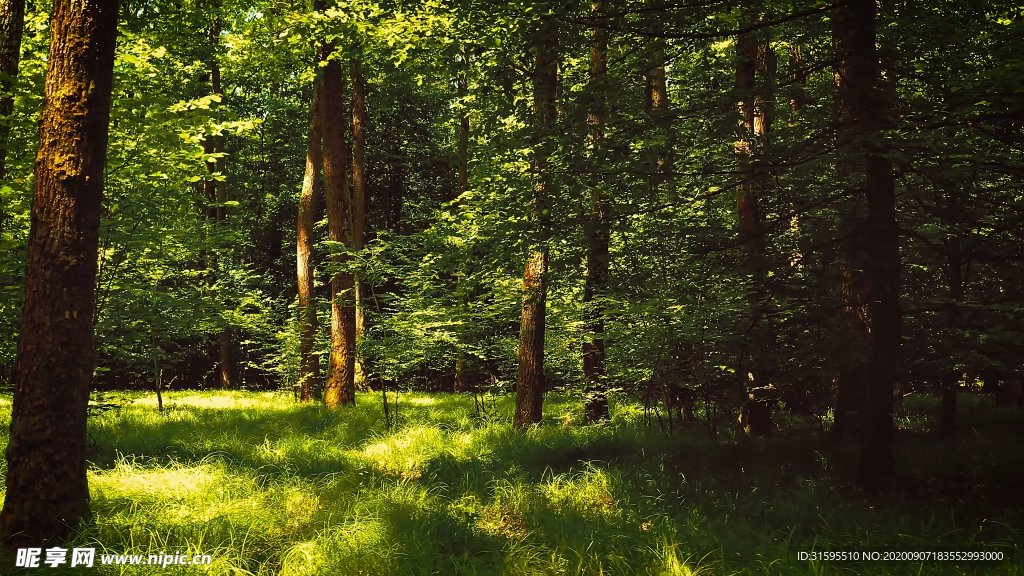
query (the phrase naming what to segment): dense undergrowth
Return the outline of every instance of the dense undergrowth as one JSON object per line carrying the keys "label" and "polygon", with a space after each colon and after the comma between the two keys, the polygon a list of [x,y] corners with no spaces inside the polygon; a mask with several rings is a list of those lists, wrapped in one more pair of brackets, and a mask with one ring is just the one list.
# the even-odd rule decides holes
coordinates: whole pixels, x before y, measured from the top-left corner
{"label": "dense undergrowth", "polygon": [[[641,407],[619,402],[612,423],[584,427],[580,402],[566,396],[550,395],[543,426],[515,432],[504,418],[481,418],[470,397],[445,394],[405,394],[400,397],[397,428],[387,433],[378,395],[360,394],[356,407],[333,411],[276,393],[186,392],[168,393],[162,413],[151,396],[137,393],[104,394],[100,404],[120,407],[94,411],[89,423],[93,521],[68,546],[90,546],[116,554],[212,553],[210,567],[94,567],[93,574],[205,573],[270,575],[515,574],[659,575],[722,574],[1022,574],[1018,557],[999,564],[877,563],[823,564],[797,560],[799,551],[1018,547],[1021,542],[1021,489],[1024,485],[1024,414],[991,408],[986,398],[966,397],[962,403],[961,432],[956,442],[939,439],[928,430],[937,407],[931,398],[908,399],[902,408],[897,458],[902,465],[900,487],[885,496],[864,494],[849,485],[857,452],[852,444],[830,442],[780,416],[782,432],[771,440],[736,438],[726,429],[714,440],[701,425],[690,425],[670,435],[643,426]],[[0,443],[6,445],[11,400],[0,399]],[[511,414],[512,398],[497,398],[493,413]],[[13,559],[5,557],[2,572],[7,574]]]}

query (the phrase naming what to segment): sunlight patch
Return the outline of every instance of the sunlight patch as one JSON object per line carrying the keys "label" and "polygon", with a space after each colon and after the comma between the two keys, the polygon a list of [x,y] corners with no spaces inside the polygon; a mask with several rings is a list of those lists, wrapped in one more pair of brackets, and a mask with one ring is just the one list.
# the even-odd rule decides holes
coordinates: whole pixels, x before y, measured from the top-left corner
{"label": "sunlight patch", "polygon": [[221,474],[212,472],[208,466],[183,467],[147,469],[127,461],[120,461],[112,471],[90,472],[90,486],[117,496],[137,495],[158,496],[179,499],[199,495],[214,483],[220,480]]}

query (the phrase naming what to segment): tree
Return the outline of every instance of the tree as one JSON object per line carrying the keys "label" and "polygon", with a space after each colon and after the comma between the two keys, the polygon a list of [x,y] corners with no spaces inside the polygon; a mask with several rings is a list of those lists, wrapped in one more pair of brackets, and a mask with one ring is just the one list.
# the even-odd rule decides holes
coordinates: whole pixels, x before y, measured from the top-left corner
{"label": "tree", "polygon": [[[586,245],[586,274],[583,298],[585,321],[582,351],[584,377],[587,388],[585,411],[586,420],[591,422],[605,419],[609,416],[605,376],[604,306],[601,301],[608,289],[610,258],[609,250],[611,209],[599,175],[595,175],[591,184],[592,212],[585,226],[584,232]],[[607,31],[596,27],[592,32],[588,80],[590,107],[587,119],[589,130],[588,138],[591,151],[592,168],[596,174],[600,173],[603,150],[604,125],[606,121],[608,89],[607,76]],[[594,4],[594,11],[598,12],[600,5]]]}
{"label": "tree", "polygon": [[894,429],[892,400],[901,335],[899,227],[896,221],[896,200],[894,179],[891,166],[876,136],[884,126],[887,111],[878,90],[879,60],[875,43],[875,0],[854,0],[837,9],[833,32],[839,59],[839,89],[841,106],[849,135],[857,137],[855,141],[840,141],[840,146],[850,146],[862,155],[864,179],[862,191],[867,203],[867,216],[863,225],[853,233],[859,237],[856,246],[865,267],[867,306],[867,375],[862,423],[861,455],[858,465],[858,481],[863,486],[871,488],[883,487],[894,479],[895,473],[893,450]]}
{"label": "tree", "polygon": [[314,227],[317,211],[317,192],[322,161],[322,140],[320,114],[321,84],[317,81],[313,88],[313,96],[310,108],[305,172],[302,184],[297,222],[297,250],[298,314],[300,338],[300,375],[301,399],[305,401],[314,399],[321,391],[319,358],[313,353],[318,322],[313,297],[313,273],[312,258],[314,239]]}
{"label": "tree", "polygon": [[[14,106],[13,90],[18,71],[22,35],[24,24],[24,0],[3,0],[0,4],[0,181],[6,177],[6,165],[8,141],[10,130],[10,119]],[[0,206],[0,231],[2,231],[6,215],[2,206]]]}
{"label": "tree", "polygon": [[532,201],[533,219],[539,231],[539,239],[535,240],[525,266],[523,279],[522,314],[518,359],[519,363],[516,393],[515,428],[541,422],[545,388],[544,359],[548,262],[549,256],[548,248],[549,220],[548,197],[554,194],[552,178],[548,172],[548,158],[552,150],[551,137],[557,114],[555,103],[558,82],[557,69],[557,47],[558,29],[557,20],[550,15],[540,17],[534,25],[532,35],[534,55],[533,88],[536,147],[534,154],[534,168],[536,175]]}
{"label": "tree", "polygon": [[[13,89],[18,73],[20,54],[24,24],[24,0],[3,0],[0,4],[0,180],[6,177],[7,142],[10,129],[9,121],[14,107]],[[0,227],[2,227],[3,213],[0,211]]]}
{"label": "tree", "polygon": [[[332,261],[343,266],[351,260],[351,256],[339,251],[352,246],[352,202],[349,193],[347,170],[345,83],[337,53],[331,44],[324,48],[321,60],[324,62],[321,106],[324,140],[323,161],[329,233],[330,240],[343,246],[337,246]],[[351,272],[334,271],[331,282],[332,307],[331,322],[331,347],[328,374],[325,384],[324,399],[327,406],[336,407],[343,403],[355,403],[355,385],[356,323],[355,312],[354,277]]]}
{"label": "tree", "polygon": [[[353,58],[350,62],[352,89],[352,145],[353,149],[352,170],[352,249],[356,252],[362,251],[364,245],[366,181],[365,158],[365,128],[367,117],[365,98],[365,83],[363,77],[361,60]],[[355,323],[355,338],[358,346],[366,330],[366,315],[364,310],[366,290],[360,274],[354,274]],[[366,369],[363,358],[357,353],[355,361],[355,385],[360,388],[365,385]]]}
{"label": "tree", "polygon": [[30,235],[10,441],[7,451],[6,497],[0,519],[3,535],[38,544],[65,536],[90,514],[86,467],[86,413],[93,372],[93,314],[98,240],[110,109],[118,9],[117,0],[98,0],[84,4],[59,0],[53,6],[45,103],[40,120],[40,143],[35,170],[36,181]]}

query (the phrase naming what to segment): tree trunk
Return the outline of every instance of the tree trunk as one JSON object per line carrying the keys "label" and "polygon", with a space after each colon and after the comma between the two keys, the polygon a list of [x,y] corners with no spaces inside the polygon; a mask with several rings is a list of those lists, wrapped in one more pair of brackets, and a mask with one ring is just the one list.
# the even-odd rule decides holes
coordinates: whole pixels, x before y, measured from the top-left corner
{"label": "tree trunk", "polygon": [[[584,320],[584,339],[582,350],[584,375],[587,389],[585,409],[585,417],[589,423],[609,418],[609,412],[604,377],[605,371],[604,312],[601,298],[606,293],[609,276],[610,206],[602,188],[603,184],[600,176],[595,175],[591,187],[593,213],[585,225],[586,253],[586,275],[583,298]],[[606,80],[607,60],[607,32],[599,27],[592,31],[589,78],[591,105],[588,117],[591,160],[596,173],[601,167],[604,127],[607,111],[607,84]],[[594,4],[594,12],[599,11],[599,4]]]}
{"label": "tree trunk", "polygon": [[886,108],[878,92],[879,60],[875,44],[875,0],[854,0],[836,9],[833,33],[838,56],[841,60],[839,93],[849,133],[858,137],[858,141],[850,143],[863,154],[865,179],[863,192],[867,202],[867,215],[857,246],[863,253],[867,291],[867,374],[858,480],[863,487],[873,489],[887,487],[895,477],[893,408],[892,404],[901,332],[899,228],[896,219],[895,185],[890,162],[880,155],[883,150],[878,143],[868,141],[884,127]]}
{"label": "tree trunk", "polygon": [[[767,436],[773,433],[770,404],[763,395],[769,385],[768,368],[770,354],[769,339],[773,337],[763,324],[767,295],[767,274],[765,262],[766,245],[759,205],[759,197],[767,187],[767,176],[756,167],[768,147],[775,107],[773,85],[777,68],[776,57],[771,45],[767,29],[756,34],[740,34],[737,40],[737,59],[735,85],[739,111],[741,136],[735,145],[738,171],[743,182],[737,186],[738,233],[744,247],[744,269],[750,280],[746,296],[750,312],[750,326],[745,348],[746,356],[740,376],[745,385],[743,417],[745,430],[754,435]],[[762,75],[762,82],[758,84],[757,75]]]}
{"label": "tree trunk", "polygon": [[555,194],[549,176],[546,172],[548,158],[552,152],[551,136],[557,114],[555,103],[557,88],[557,47],[558,29],[556,19],[543,15],[532,32],[535,55],[535,68],[533,76],[533,87],[536,141],[534,168],[537,176],[532,203],[534,213],[533,218],[539,229],[539,237],[525,265],[519,353],[519,364],[516,394],[516,410],[513,422],[514,428],[540,422],[542,417],[543,396],[545,392],[544,359],[548,254],[549,216],[547,211],[548,197]]}
{"label": "tree trunk", "polygon": [[[469,117],[464,108],[460,120],[460,126],[458,144],[458,186],[456,198],[460,196],[468,190],[468,169],[470,125]],[[456,359],[454,368],[453,391],[457,393],[464,393],[475,389],[466,370],[466,363],[464,355],[460,352]],[[468,52],[464,50],[462,56],[462,68],[457,75],[457,95],[460,106],[465,106],[465,99],[468,93]],[[467,296],[460,296],[460,306],[465,308]]]}
{"label": "tree trunk", "polygon": [[649,62],[650,68],[645,72],[646,84],[645,113],[649,134],[655,142],[648,154],[651,174],[649,185],[656,189],[666,178],[666,172],[670,172],[672,168],[671,154],[672,150],[672,139],[669,110],[669,98],[667,90],[667,75],[665,65],[665,44],[663,39],[653,39]]}
{"label": "tree trunk", "polygon": [[[354,251],[362,251],[364,244],[365,207],[366,180],[365,173],[365,128],[367,116],[365,104],[365,87],[361,69],[361,62],[353,58],[350,62],[352,89],[352,140],[353,144],[352,181],[352,247]],[[362,340],[367,327],[364,311],[364,286],[359,274],[354,275],[355,319],[355,336],[357,344],[354,379],[355,386],[362,390],[366,385],[366,366],[358,351],[358,345]]]}
{"label": "tree trunk", "polygon": [[[0,0],[0,76],[0,125],[0,181],[6,177],[6,160],[11,117],[14,106],[13,90],[18,73],[21,46],[24,23],[24,0]],[[4,215],[0,206],[0,230],[2,230]]]}
{"label": "tree trunk", "polygon": [[[946,274],[950,292],[950,302],[947,308],[947,328],[949,332],[948,339],[955,343],[958,337],[956,333],[960,323],[960,311],[959,306],[964,297],[963,253],[958,233],[954,232],[944,241],[947,258]],[[956,432],[957,398],[960,376],[960,371],[957,366],[952,365],[943,379],[942,408],[941,412],[940,431],[943,436],[953,436]],[[960,209],[959,194],[951,188],[946,211],[946,221],[951,225],[956,221]],[[953,351],[953,361],[955,362],[955,351]]]}
{"label": "tree trunk", "polygon": [[544,373],[544,343],[546,323],[546,280],[548,255],[546,249],[532,253],[525,269],[524,280],[520,345],[518,355],[519,364],[516,395],[516,410],[513,424],[516,428],[531,424],[538,423],[542,420],[543,399],[546,385]]}
{"label": "tree trunk", "polygon": [[[347,177],[345,82],[338,59],[328,59],[334,47],[326,46],[322,60],[327,61],[323,74],[323,96],[321,100],[321,115],[324,140],[323,160],[329,235],[330,240],[352,246],[352,206]],[[330,359],[324,394],[325,403],[332,408],[344,403],[355,403],[354,373],[356,352],[354,278],[352,273],[335,273],[331,282],[332,303]],[[331,258],[336,264],[345,264],[352,259],[348,256],[339,254]]]}
{"label": "tree trunk", "polygon": [[81,520],[89,518],[89,495],[86,472],[86,422],[89,388],[93,373],[93,314],[98,242],[111,96],[118,7],[116,0],[96,0],[86,3],[56,0],[51,13],[46,98],[40,120],[40,142],[35,169],[35,183],[18,354],[10,440],[7,450],[6,497],[0,519],[3,535],[36,547],[69,535]]}
{"label": "tree trunk", "polygon": [[313,303],[313,274],[312,257],[315,240],[314,224],[317,218],[317,192],[322,161],[322,139],[319,107],[322,89],[320,82],[315,82],[309,120],[306,167],[300,197],[297,224],[297,268],[298,290],[298,312],[300,339],[300,397],[303,402],[313,400],[321,394],[320,369],[318,357],[313,353],[318,323],[316,309]]}
{"label": "tree trunk", "polygon": [[[223,180],[227,161],[219,154],[224,154],[226,139],[222,134],[209,135],[204,142],[204,151],[219,155],[211,162],[207,162],[209,177],[204,184],[204,190],[207,200],[217,205],[207,210],[207,216],[219,224],[226,219],[227,183]],[[238,387],[238,369],[234,359],[230,327],[223,327],[218,336],[218,373],[219,383],[222,388],[232,389]],[[219,44],[222,24],[218,16],[211,27],[209,33],[210,45],[214,52],[210,64],[210,75],[212,94],[223,95],[218,57],[216,52]],[[216,268],[215,259],[212,255],[209,259],[211,268]],[[210,274],[212,285],[215,271],[211,269]]]}

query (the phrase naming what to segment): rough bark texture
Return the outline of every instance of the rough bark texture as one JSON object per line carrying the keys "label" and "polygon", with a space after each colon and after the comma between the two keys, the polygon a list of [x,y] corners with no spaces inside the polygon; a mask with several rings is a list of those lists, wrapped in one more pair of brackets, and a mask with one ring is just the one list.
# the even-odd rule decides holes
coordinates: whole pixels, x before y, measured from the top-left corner
{"label": "rough bark texture", "polygon": [[[9,118],[13,111],[13,90],[18,71],[20,56],[20,49],[24,24],[24,0],[0,0],[0,179],[5,178],[8,139],[10,131]],[[0,206],[0,230],[3,226],[4,214]]]}
{"label": "rough bark texture", "polygon": [[[322,60],[327,61],[323,74],[323,92],[321,100],[321,115],[324,140],[323,161],[329,233],[330,240],[352,246],[352,204],[348,186],[347,171],[345,83],[338,59],[328,59],[333,49],[327,46]],[[340,273],[334,275],[331,282],[332,303],[330,363],[324,391],[325,404],[332,407],[355,402],[355,387],[354,383],[356,344],[356,328],[354,278],[352,274]],[[340,264],[348,262],[350,257],[336,254],[331,260]]]}
{"label": "rough bark texture", "polygon": [[555,102],[557,87],[557,21],[549,17],[541,17],[532,33],[535,56],[535,67],[533,77],[533,88],[536,140],[534,167],[537,175],[533,201],[534,219],[540,230],[538,245],[532,250],[525,267],[516,398],[516,410],[512,425],[519,427],[540,422],[546,385],[544,373],[544,352],[546,317],[546,280],[548,260],[547,236],[548,232],[547,198],[554,193],[549,176],[546,172],[548,157],[551,153],[550,135],[554,126],[557,113]]}
{"label": "rough bark texture", "polygon": [[320,371],[319,360],[313,352],[318,322],[313,297],[313,274],[312,257],[315,240],[314,226],[317,214],[317,189],[319,184],[322,161],[322,138],[319,113],[321,86],[318,81],[314,86],[312,104],[310,109],[305,172],[300,196],[297,223],[297,256],[298,312],[300,339],[300,396],[303,401],[314,400],[320,393]]}
{"label": "rough bark texture", "polygon": [[857,245],[862,250],[867,290],[867,374],[861,436],[861,453],[858,465],[858,482],[866,488],[881,488],[891,483],[895,476],[895,463],[893,453],[893,395],[901,333],[899,229],[896,220],[895,184],[890,162],[881,155],[881,145],[871,140],[884,125],[886,110],[878,90],[879,60],[875,44],[875,25],[876,5],[874,0],[853,0],[837,9],[833,24],[836,49],[841,60],[839,92],[849,132],[858,138],[848,145],[862,153],[865,179],[863,190],[867,203],[867,214],[864,224],[856,233],[861,237]]}
{"label": "rough bark texture", "polygon": [[537,251],[532,254],[525,268],[520,343],[518,355],[519,365],[516,395],[516,408],[513,425],[519,427],[540,422],[542,418],[543,399],[546,385],[544,373],[544,343],[546,323],[546,288],[545,277],[547,272],[548,256],[546,251]]}
{"label": "rough bark texture", "polygon": [[118,5],[116,0],[96,0],[86,3],[56,0],[50,17],[51,40],[46,81],[46,100],[40,119],[40,147],[37,154],[26,277],[10,438],[7,453],[6,497],[0,519],[3,535],[27,543],[39,545],[67,535],[81,520],[89,518],[89,496],[86,472],[86,414],[93,369],[92,321],[98,242],[111,95]]}
{"label": "rough bark texture", "polygon": [[[586,420],[592,422],[608,418],[609,414],[605,384],[603,380],[605,372],[604,312],[601,299],[606,291],[609,277],[610,207],[602,187],[603,183],[596,175],[591,187],[592,207],[593,211],[585,226],[586,256],[586,275],[583,298],[585,320],[582,353],[584,375],[587,387],[585,410]],[[606,74],[607,66],[607,32],[599,28],[592,31],[589,74],[590,108],[588,117],[591,160],[595,168],[600,168],[602,145],[607,108],[606,102],[607,96]],[[600,8],[595,4],[595,13]]]}
{"label": "rough bark texture", "polygon": [[[361,69],[361,61],[352,58],[350,65],[352,88],[352,141],[353,145],[352,178],[352,248],[356,251],[362,250],[364,243],[366,177],[365,172],[365,126],[368,119],[365,104],[365,87]],[[355,326],[357,347],[367,329],[363,305],[364,286],[358,273],[354,278],[356,310]],[[361,389],[365,387],[366,369],[362,358],[357,353],[355,363],[354,385]]]}

